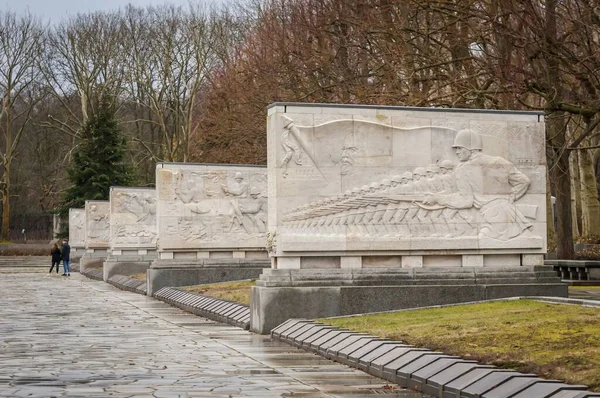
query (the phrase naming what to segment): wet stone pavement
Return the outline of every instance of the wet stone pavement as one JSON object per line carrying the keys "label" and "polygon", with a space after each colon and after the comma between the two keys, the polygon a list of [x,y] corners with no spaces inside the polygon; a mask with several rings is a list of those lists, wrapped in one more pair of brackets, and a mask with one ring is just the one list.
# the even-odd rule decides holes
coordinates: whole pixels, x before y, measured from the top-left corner
{"label": "wet stone pavement", "polygon": [[0,274],[0,397],[313,397],[350,397],[355,398],[376,396],[411,398],[426,397],[419,393],[398,389],[382,380],[353,369],[271,340],[268,336],[259,336],[231,326],[221,324],[187,313],[151,298],[119,290],[103,282],[92,281],[76,273],[69,278],[42,273]]}

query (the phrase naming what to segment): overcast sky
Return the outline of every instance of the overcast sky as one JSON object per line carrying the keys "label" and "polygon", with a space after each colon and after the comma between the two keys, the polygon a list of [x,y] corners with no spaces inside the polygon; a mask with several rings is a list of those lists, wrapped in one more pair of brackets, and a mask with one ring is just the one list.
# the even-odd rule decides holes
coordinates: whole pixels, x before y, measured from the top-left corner
{"label": "overcast sky", "polygon": [[[157,5],[168,3],[179,5],[187,5],[190,0],[0,0],[0,11],[5,11],[9,10],[20,14],[29,8],[31,13],[49,22],[56,23],[68,16],[91,11],[106,10],[115,10],[123,7],[130,3],[136,6]],[[226,3],[228,0],[212,0],[207,3]],[[203,1],[201,0],[192,0],[195,1]]]}

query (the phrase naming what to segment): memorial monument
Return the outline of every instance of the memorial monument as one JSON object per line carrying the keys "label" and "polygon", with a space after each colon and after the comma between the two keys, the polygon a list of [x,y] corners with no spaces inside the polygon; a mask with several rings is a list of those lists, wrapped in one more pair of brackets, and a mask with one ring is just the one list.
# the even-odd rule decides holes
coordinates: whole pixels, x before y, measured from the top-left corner
{"label": "memorial monument", "polygon": [[69,244],[71,247],[70,258],[71,256],[71,261],[80,259],[85,254],[85,229],[86,225],[85,220],[85,209],[71,208],[69,210]]}
{"label": "memorial monument", "polygon": [[156,190],[152,188],[110,187],[110,254],[104,264],[103,275],[105,281],[115,274],[127,275],[145,272],[149,267],[152,261],[157,258],[157,231],[156,208]]}
{"label": "memorial monument", "polygon": [[544,121],[542,113],[526,112],[359,106],[288,104],[275,103],[268,108],[268,158],[269,198],[268,246],[273,267],[262,275],[252,293],[252,330],[262,333],[291,317],[319,317],[526,295],[566,295],[566,289],[550,270],[542,268],[546,244],[546,174]]}
{"label": "memorial monument", "polygon": [[86,222],[85,235],[85,246],[86,252],[80,261],[80,271],[84,271],[88,267],[102,266],[102,264],[108,255],[110,226],[110,206],[109,201],[87,200],[85,203],[85,218]]}
{"label": "memorial monument", "polygon": [[177,286],[256,278],[270,264],[265,247],[267,215],[267,180],[265,167],[228,165],[162,163],[157,165],[157,176],[158,260],[154,262],[148,272],[148,295],[165,286]]}

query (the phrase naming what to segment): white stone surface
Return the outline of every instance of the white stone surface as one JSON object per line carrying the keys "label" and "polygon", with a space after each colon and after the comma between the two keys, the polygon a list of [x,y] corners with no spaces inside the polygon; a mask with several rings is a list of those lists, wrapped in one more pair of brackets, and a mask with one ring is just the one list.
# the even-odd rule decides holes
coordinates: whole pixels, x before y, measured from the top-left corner
{"label": "white stone surface", "polygon": [[75,247],[85,247],[85,228],[86,226],[85,209],[69,208],[69,242],[70,246]]}
{"label": "white stone surface", "polygon": [[410,256],[403,256],[402,259],[402,268],[422,268],[423,266],[423,256],[417,256],[414,255]]}
{"label": "white stone surface", "polygon": [[[269,234],[269,252],[280,259],[287,257],[365,256],[392,253],[408,256],[417,252],[426,256],[437,256],[442,267],[461,262],[461,254],[491,256],[490,260],[466,257],[467,266],[488,266],[504,259],[514,266],[515,256],[496,257],[504,253],[543,254],[546,250],[544,123],[540,115],[532,112],[448,111],[413,108],[406,109],[378,107],[335,107],[286,104],[269,108],[268,116]],[[435,258],[427,258],[425,265],[435,267]],[[278,267],[289,264],[277,260]]]}
{"label": "white stone surface", "polygon": [[462,266],[467,267],[483,267],[484,265],[483,255],[463,255],[462,258]]}
{"label": "white stone surface", "polygon": [[257,250],[265,250],[266,241],[267,205],[267,175],[265,167],[165,163],[157,165],[157,192],[158,196],[157,209],[159,241],[158,246],[160,251],[208,251],[216,249],[236,251]]}
{"label": "white stone surface", "polygon": [[89,200],[85,202],[86,219],[85,242],[85,249],[105,249],[110,247],[109,241],[110,229],[110,205],[109,201],[101,201]]}
{"label": "white stone surface", "polygon": [[141,248],[156,249],[157,239],[156,200],[156,190],[149,188],[111,187],[110,194],[110,245],[111,249]]}

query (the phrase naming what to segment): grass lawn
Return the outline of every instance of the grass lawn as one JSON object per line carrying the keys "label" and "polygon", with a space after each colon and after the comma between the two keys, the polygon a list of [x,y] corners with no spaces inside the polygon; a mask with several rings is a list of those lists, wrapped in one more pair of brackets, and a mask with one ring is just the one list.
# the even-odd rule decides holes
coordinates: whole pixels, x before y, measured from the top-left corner
{"label": "grass lawn", "polygon": [[141,272],[143,273],[139,273],[130,275],[127,276],[130,278],[146,281],[146,272]]}
{"label": "grass lawn", "polygon": [[185,290],[196,293],[209,296],[216,298],[238,302],[246,305],[250,305],[250,287],[255,285],[255,280],[246,280],[242,281],[238,281],[190,286],[183,287]]}
{"label": "grass lawn", "polygon": [[600,308],[591,308],[569,305],[543,303],[532,300],[515,300],[511,301],[456,306],[437,309],[427,309],[385,314],[333,319],[322,319],[321,322],[394,340],[402,341],[409,344],[471,359],[505,368],[511,368],[526,373],[531,372],[546,378],[561,379],[573,384],[585,384],[596,391],[600,391]]}

